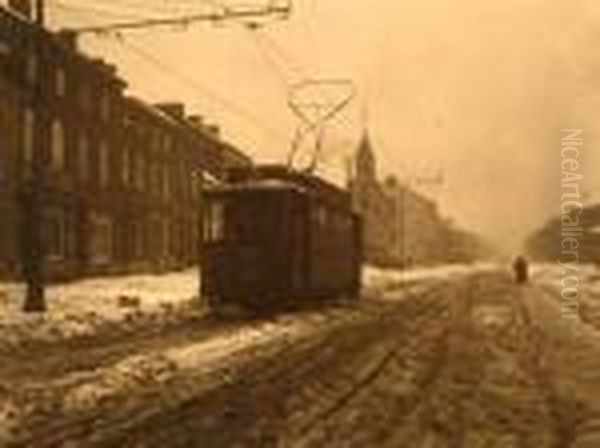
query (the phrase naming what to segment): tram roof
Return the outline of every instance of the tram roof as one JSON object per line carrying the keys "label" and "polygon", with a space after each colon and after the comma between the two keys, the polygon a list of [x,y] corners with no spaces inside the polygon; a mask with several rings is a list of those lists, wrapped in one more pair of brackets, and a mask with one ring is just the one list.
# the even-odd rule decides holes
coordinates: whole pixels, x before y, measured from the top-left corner
{"label": "tram roof", "polygon": [[319,177],[309,173],[293,170],[281,165],[259,165],[250,167],[237,167],[228,171],[228,182],[208,189],[205,191],[220,194],[238,194],[254,192],[254,193],[270,191],[291,191],[317,198],[332,207],[350,210],[352,206],[350,193]]}
{"label": "tram roof", "polygon": [[307,193],[306,189],[291,182],[277,179],[253,179],[243,182],[229,183],[210,186],[205,190],[209,193],[216,193],[218,194],[252,192],[263,191],[295,191],[301,193]]}

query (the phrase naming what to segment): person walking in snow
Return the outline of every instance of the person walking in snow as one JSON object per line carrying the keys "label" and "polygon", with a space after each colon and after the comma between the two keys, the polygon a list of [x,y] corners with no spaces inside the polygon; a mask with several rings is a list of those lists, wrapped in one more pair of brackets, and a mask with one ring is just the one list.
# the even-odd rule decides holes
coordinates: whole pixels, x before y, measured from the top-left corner
{"label": "person walking in snow", "polygon": [[529,275],[528,270],[529,270],[528,263],[524,256],[520,255],[516,257],[516,258],[513,264],[513,270],[515,275],[515,279],[518,284],[522,284],[527,283]]}

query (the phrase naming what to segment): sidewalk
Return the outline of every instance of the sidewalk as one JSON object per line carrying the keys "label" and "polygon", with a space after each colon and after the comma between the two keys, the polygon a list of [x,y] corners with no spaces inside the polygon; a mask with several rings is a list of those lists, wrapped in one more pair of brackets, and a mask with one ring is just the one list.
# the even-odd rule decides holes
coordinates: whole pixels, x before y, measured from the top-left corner
{"label": "sidewalk", "polygon": [[34,346],[43,346],[78,339],[107,336],[115,337],[151,325],[160,326],[175,322],[185,316],[202,313],[202,307],[198,299],[198,270],[191,269],[186,271],[157,275],[140,275],[89,279],[48,287],[47,292],[48,312],[39,315],[22,313],[21,308],[25,291],[23,285],[0,283],[0,354],[16,354],[30,349]]}

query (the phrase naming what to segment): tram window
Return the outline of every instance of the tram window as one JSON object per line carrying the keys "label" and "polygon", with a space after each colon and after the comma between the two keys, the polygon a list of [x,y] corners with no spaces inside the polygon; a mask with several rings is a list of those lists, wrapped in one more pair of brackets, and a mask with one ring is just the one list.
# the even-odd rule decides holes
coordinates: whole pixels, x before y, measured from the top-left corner
{"label": "tram window", "polygon": [[223,240],[225,236],[225,206],[222,201],[213,199],[207,202],[206,207],[206,211],[204,215],[204,240],[208,242],[215,242]]}
{"label": "tram window", "polygon": [[329,218],[328,215],[328,211],[327,209],[324,205],[320,204],[317,206],[316,213],[316,217],[318,225],[323,227],[328,225]]}

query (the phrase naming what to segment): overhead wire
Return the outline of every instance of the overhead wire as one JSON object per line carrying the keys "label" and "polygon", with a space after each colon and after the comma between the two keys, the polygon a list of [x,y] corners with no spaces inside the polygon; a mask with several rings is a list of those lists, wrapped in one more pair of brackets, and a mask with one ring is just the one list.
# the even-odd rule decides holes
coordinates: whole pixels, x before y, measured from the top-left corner
{"label": "overhead wire", "polygon": [[287,69],[281,65],[277,59],[273,57],[266,47],[265,48],[258,34],[251,32],[251,38],[254,42],[260,54],[273,73],[278,80],[286,90],[288,89],[290,80],[290,76]]}
{"label": "overhead wire", "polygon": [[[261,130],[266,135],[276,138],[278,142],[283,139],[287,139],[287,134],[268,125],[261,119],[244,107],[227,98],[214,90],[203,85],[197,80],[187,74],[168,65],[150,52],[146,51],[140,46],[132,43],[130,39],[126,39],[122,34],[116,33],[112,35],[123,47],[136,54],[140,58],[153,65],[157,69],[166,77],[190,88],[195,92],[202,92],[203,95],[230,112]],[[99,15],[106,17],[119,18],[131,17],[110,12],[90,6],[86,7],[82,6],[68,5],[59,0],[52,0],[52,6],[83,16],[91,18],[95,17]],[[217,4],[217,2],[212,0],[202,0],[210,3]]]}
{"label": "overhead wire", "polygon": [[121,37],[118,41],[153,65],[158,69],[179,82],[184,84],[196,91],[199,91],[233,113],[251,123],[265,133],[275,137],[280,140],[284,134],[268,125],[245,108],[226,98],[219,93],[203,85],[197,80],[185,73],[165,64],[164,62],[136,44],[134,44],[128,39]]}
{"label": "overhead wire", "polygon": [[146,18],[145,16],[137,15],[130,13],[118,12],[92,6],[80,6],[78,5],[65,3],[59,0],[53,0],[47,3],[47,7],[61,10],[78,14],[83,14],[94,15],[90,18],[93,20],[97,16],[114,19],[135,19],[137,20]]}
{"label": "overhead wire", "polygon": [[[126,39],[119,33],[113,33],[112,37],[118,37],[117,41],[130,51],[151,64],[168,78],[184,84],[195,92],[200,92],[215,103],[253,125],[265,134],[277,139],[278,143],[289,138],[286,132],[275,129],[253,113],[217,92],[203,85],[197,80],[187,74],[168,65],[152,53]],[[281,82],[288,86],[290,78],[301,76],[304,72],[297,63],[287,54],[285,50],[264,33],[260,32],[259,27],[253,28],[246,22],[246,27],[250,32],[257,47],[273,71],[276,71]],[[150,5],[146,3],[142,4],[131,0],[123,1],[118,5],[108,6],[107,2],[100,0],[89,2],[85,6],[67,4],[59,0],[50,0],[49,5],[72,13],[94,15],[113,18],[144,19],[142,14],[147,12]],[[215,0],[200,0],[200,3],[226,12],[230,7],[222,2]],[[168,10],[175,5],[165,4],[165,15],[173,12]],[[152,12],[163,13],[158,10],[159,5],[153,5]],[[198,5],[185,4],[185,8]],[[131,15],[139,11],[140,15]],[[181,6],[180,2],[177,6]]]}

